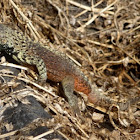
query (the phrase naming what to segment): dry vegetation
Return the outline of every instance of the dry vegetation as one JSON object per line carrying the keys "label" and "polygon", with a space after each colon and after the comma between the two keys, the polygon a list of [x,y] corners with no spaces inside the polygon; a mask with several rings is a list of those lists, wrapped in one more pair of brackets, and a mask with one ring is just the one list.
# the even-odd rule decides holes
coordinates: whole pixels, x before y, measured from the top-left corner
{"label": "dry vegetation", "polygon": [[[106,105],[97,106],[83,102],[83,97],[77,95],[79,98],[79,105],[82,112],[83,122],[77,116],[76,118],[71,115],[69,106],[62,97],[56,98],[56,87],[54,86],[47,85],[47,87],[43,88],[33,83],[37,87],[35,90],[35,94],[30,93],[30,95],[34,96],[45,106],[45,110],[54,112],[54,124],[48,124],[44,121],[37,123],[40,125],[50,125],[50,128],[54,129],[65,136],[66,139],[80,139],[84,140],[88,139],[92,140],[97,139],[129,139],[131,140],[136,139],[138,140],[140,136],[140,105],[139,101],[140,91],[140,1],[136,0],[56,0],[0,0],[0,21],[6,24],[9,24],[21,29],[24,33],[29,35],[32,39],[36,40],[45,45],[46,44],[59,50],[65,53],[78,65],[85,71],[88,73],[88,77],[101,89],[105,92],[106,95],[119,102],[124,102],[132,99],[130,106],[126,108],[128,110],[119,110],[118,106],[114,105],[110,107]],[[11,102],[11,98],[2,94],[0,97],[2,107],[6,103]],[[8,96],[20,100],[27,95],[17,94]],[[11,85],[3,86],[1,85],[1,94],[3,88],[11,87]],[[54,96],[48,95],[48,92],[52,93]],[[24,81],[25,81],[25,78],[18,78]],[[42,88],[42,92],[37,90]],[[109,113],[109,118],[105,115]],[[19,137],[22,135],[15,134]],[[1,72],[1,76],[5,72]],[[100,117],[102,119],[95,120]],[[30,138],[29,136],[24,139]],[[21,131],[26,131],[22,129]]]}

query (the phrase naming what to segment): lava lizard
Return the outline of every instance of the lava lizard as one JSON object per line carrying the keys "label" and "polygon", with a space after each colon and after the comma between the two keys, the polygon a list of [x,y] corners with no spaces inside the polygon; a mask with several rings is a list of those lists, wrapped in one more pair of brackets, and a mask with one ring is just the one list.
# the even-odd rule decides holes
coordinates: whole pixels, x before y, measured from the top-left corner
{"label": "lava lizard", "polygon": [[101,94],[97,87],[93,86],[91,86],[91,84],[88,79],[76,64],[70,59],[65,55],[54,49],[50,49],[49,47],[41,45],[41,44],[31,40],[28,36],[24,35],[20,30],[16,30],[6,25],[1,23],[0,26],[0,51],[5,51],[7,54],[12,56],[17,62],[25,64],[34,65],[35,65],[38,71],[39,75],[39,81],[42,82],[46,82],[47,79],[57,82],[61,82],[63,87],[64,93],[70,105],[73,109],[76,114],[79,110],[76,97],[73,93],[74,90],[85,93],[88,97],[89,101],[95,104],[96,103],[102,100],[109,102],[107,103],[112,103],[112,100],[108,97],[105,96]]}

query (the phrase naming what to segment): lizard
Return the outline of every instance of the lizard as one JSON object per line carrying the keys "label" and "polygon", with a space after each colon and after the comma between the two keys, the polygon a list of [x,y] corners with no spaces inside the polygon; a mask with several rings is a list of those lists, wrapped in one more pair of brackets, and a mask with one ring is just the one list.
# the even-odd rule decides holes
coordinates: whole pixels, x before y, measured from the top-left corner
{"label": "lizard", "polygon": [[18,62],[22,64],[27,64],[36,66],[37,69],[39,74],[39,77],[38,81],[42,83],[46,82],[47,79],[51,80],[55,82],[61,82],[63,88],[64,94],[75,113],[79,113],[79,108],[77,103],[77,99],[76,95],[73,94],[74,90],[77,91],[82,92],[87,95],[88,98],[91,103],[95,104],[99,102],[100,101],[104,101],[110,104],[114,103],[114,101],[104,95],[99,91],[97,87],[91,85],[90,81],[89,80],[76,64],[68,57],[62,53],[57,50],[53,49],[51,49],[47,46],[43,46],[40,42],[36,42],[31,39],[26,35],[24,35],[22,31],[15,29],[11,28],[11,27],[4,24],[0,23],[0,51],[4,51],[9,55],[10,55]]}

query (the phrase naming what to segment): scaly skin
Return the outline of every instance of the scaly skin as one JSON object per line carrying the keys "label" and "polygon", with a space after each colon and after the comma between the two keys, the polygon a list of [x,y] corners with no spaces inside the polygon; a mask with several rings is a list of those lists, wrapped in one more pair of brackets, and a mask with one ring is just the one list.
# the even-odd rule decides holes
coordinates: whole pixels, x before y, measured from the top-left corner
{"label": "scaly skin", "polygon": [[24,64],[35,65],[38,71],[39,75],[39,80],[40,82],[44,82],[48,79],[47,78],[53,81],[58,82],[62,82],[63,89],[66,97],[67,97],[68,101],[74,109],[76,113],[78,109],[77,100],[77,99],[73,92],[74,88],[77,91],[84,92],[82,93],[89,94],[91,91],[91,87],[86,77],[74,63],[65,55],[56,50],[50,48],[46,46],[45,47],[42,45],[33,41],[28,37],[24,35],[21,31],[13,29],[6,25],[2,24],[0,24],[0,51],[4,50],[7,54],[11,55],[14,59],[20,63]]}
{"label": "scaly skin", "polygon": [[46,46],[44,46],[31,40],[30,38],[24,35],[21,31],[12,29],[12,28],[3,24],[0,24],[0,51],[4,51],[8,54],[12,56],[14,59],[20,63],[24,64],[35,65],[38,71],[39,75],[39,81],[42,83],[49,79],[56,82],[61,82],[63,87],[64,93],[69,103],[75,112],[76,113],[80,112],[77,103],[77,99],[75,95],[73,93],[74,90],[79,91],[85,93],[88,97],[89,101],[95,104],[96,103],[102,103],[104,102],[110,105],[110,104],[115,103],[119,105],[121,109],[122,110],[126,109],[128,104],[135,101],[135,100],[139,101],[140,99],[140,98],[133,99],[131,102],[131,100],[124,104],[125,103],[117,103],[112,100],[108,97],[107,97],[103,94],[101,92],[96,86],[97,85],[91,85],[89,81],[86,76],[82,73],[78,66],[73,63],[70,59],[63,54],[58,51]]}

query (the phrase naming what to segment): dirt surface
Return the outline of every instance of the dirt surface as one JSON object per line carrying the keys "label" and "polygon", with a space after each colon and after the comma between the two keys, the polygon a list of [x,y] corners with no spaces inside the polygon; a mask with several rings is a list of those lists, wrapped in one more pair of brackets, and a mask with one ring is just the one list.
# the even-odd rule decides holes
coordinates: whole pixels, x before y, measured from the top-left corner
{"label": "dirt surface", "polygon": [[[126,140],[139,140],[140,138],[140,58],[140,0],[74,0],[35,0],[0,0],[0,22],[14,26],[16,28],[20,28],[24,33],[28,35],[34,40],[38,41],[44,45],[48,45],[65,53],[78,65],[80,66],[82,71],[84,71],[92,82],[96,84],[99,89],[103,90],[105,94],[119,103],[130,101],[125,107],[115,105],[109,106],[106,104],[94,105],[87,102],[85,95],[77,93],[79,103],[79,107],[81,111],[81,117],[73,116],[70,107],[64,98],[52,96],[48,93],[59,94],[58,84],[47,81],[45,89],[40,87],[33,83],[27,85],[34,90],[34,94],[29,94],[35,97],[41,104],[46,112],[50,112],[53,117],[54,124],[39,122],[39,125],[45,127],[52,129],[65,137],[65,139],[76,140]],[[0,106],[1,113],[7,104],[14,106],[14,102],[10,100],[23,100],[26,96],[26,94],[20,94],[19,90],[15,95],[12,89],[16,88],[16,83],[12,80],[6,84],[0,83]],[[25,139],[34,139],[30,136],[23,137],[25,128],[17,130],[23,135],[18,135],[19,133],[8,134],[5,136],[0,134],[0,138],[10,137],[14,136]],[[28,80],[32,77],[27,73],[22,70],[20,74],[18,74],[19,80],[29,83]],[[5,69],[0,71],[0,76],[6,75],[10,75],[14,76],[14,74]],[[6,62],[3,57],[1,60],[1,64]],[[14,66],[10,64],[9,62],[10,67]],[[11,86],[13,83],[15,86]]]}

